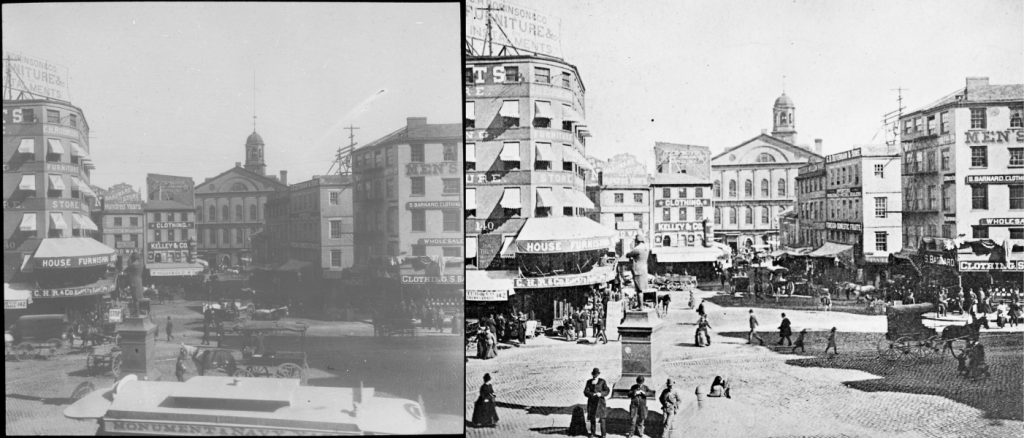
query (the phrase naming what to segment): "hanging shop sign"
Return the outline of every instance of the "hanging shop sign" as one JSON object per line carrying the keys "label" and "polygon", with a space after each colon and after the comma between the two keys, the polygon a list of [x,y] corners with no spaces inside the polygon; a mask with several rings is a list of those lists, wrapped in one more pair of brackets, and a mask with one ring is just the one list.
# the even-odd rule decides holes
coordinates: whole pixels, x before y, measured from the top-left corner
{"label": "hanging shop sign", "polygon": [[659,199],[655,200],[655,207],[678,207],[701,206],[711,206],[711,199],[703,198],[696,198],[694,199]]}
{"label": "hanging shop sign", "polygon": [[1005,131],[968,131],[964,133],[965,144],[980,143],[1004,143],[1011,142],[1011,137],[1016,143],[1024,142],[1024,130],[1018,129],[1009,129]]}
{"label": "hanging shop sign", "polygon": [[200,268],[185,268],[163,269],[155,268],[149,270],[149,275],[155,277],[182,276],[193,276],[202,273],[203,268],[199,267]]}
{"label": "hanging shop sign", "polygon": [[578,239],[551,241],[516,241],[517,248],[517,252],[522,253],[540,254],[553,253],[575,252],[609,248],[612,244],[611,237]]}
{"label": "hanging shop sign", "polygon": [[947,175],[943,175],[943,181],[944,183],[948,183],[955,182],[956,178],[955,179],[955,174],[945,174]]}
{"label": "hanging shop sign", "polygon": [[1017,217],[1015,218],[983,218],[979,219],[978,226],[1024,226],[1024,217]]}
{"label": "hanging shop sign", "polygon": [[693,232],[699,231],[703,233],[703,222],[661,222],[655,224],[655,231],[662,232],[680,231]]}
{"label": "hanging shop sign", "polygon": [[129,255],[134,253],[138,253],[140,249],[136,248],[117,248],[119,249],[115,249],[115,254],[121,256]]}
{"label": "hanging shop sign", "polygon": [[26,309],[28,304],[28,300],[5,300],[5,310],[14,309]]}
{"label": "hanging shop sign", "polygon": [[455,209],[461,209],[463,204],[459,201],[434,201],[432,202],[407,202],[406,207],[407,210],[432,210]]}
{"label": "hanging shop sign", "polygon": [[955,259],[946,255],[940,254],[924,254],[923,259],[926,264],[944,266],[951,267],[951,268],[956,266]]}
{"label": "hanging shop sign", "polygon": [[835,154],[828,155],[826,158],[826,163],[831,163],[848,159],[860,157],[862,154],[861,148],[857,148],[851,150]]}
{"label": "hanging shop sign", "polygon": [[974,185],[1001,184],[1020,183],[1024,182],[1024,173],[1019,174],[999,175],[970,175],[966,177],[966,183]]}
{"label": "hanging shop sign", "polygon": [[508,290],[466,290],[466,301],[508,301]]}
{"label": "hanging shop sign", "polygon": [[460,174],[457,164],[454,162],[447,162],[443,163],[408,163],[406,166],[406,170],[407,176],[443,175],[453,175]]}
{"label": "hanging shop sign", "polygon": [[847,188],[833,189],[827,190],[827,194],[833,194],[841,196],[845,196],[853,194],[858,194],[862,192],[862,187],[851,187]]}
{"label": "hanging shop sign", "polygon": [[34,257],[36,268],[71,268],[95,266],[103,265],[114,262],[116,259],[113,253],[108,255],[101,255],[77,257]]}
{"label": "hanging shop sign", "polygon": [[119,240],[114,242],[115,244],[115,249],[133,249],[137,247],[137,241],[130,241],[132,240],[126,241]]}
{"label": "hanging shop sign", "polygon": [[848,231],[863,232],[863,225],[859,223],[830,222],[826,222],[825,227],[826,229],[831,230]]}
{"label": "hanging shop sign", "polygon": [[464,245],[464,238],[421,238],[418,240],[418,244],[424,246],[437,246],[460,245]]}
{"label": "hanging shop sign", "polygon": [[188,250],[188,242],[148,242],[148,250]]}
{"label": "hanging shop sign", "polygon": [[412,275],[401,275],[401,282],[404,284],[465,284],[465,276],[463,275],[426,276]]}
{"label": "hanging shop sign", "polygon": [[187,229],[194,228],[195,226],[194,222],[149,222],[149,229]]}
{"label": "hanging shop sign", "polygon": [[985,262],[963,261],[959,261],[959,270],[962,272],[984,272],[996,270],[1015,272],[1024,272],[1024,260],[1013,260],[1005,263],[997,262]]}
{"label": "hanging shop sign", "polygon": [[51,298],[60,297],[83,296],[106,294],[113,292],[116,288],[116,284],[112,282],[108,284],[94,285],[74,288],[52,289],[40,289],[32,291],[32,298]]}
{"label": "hanging shop sign", "polygon": [[581,274],[550,277],[526,278],[514,278],[514,289],[567,287],[582,286],[607,282],[615,279],[615,271],[610,268],[605,270],[597,271]]}

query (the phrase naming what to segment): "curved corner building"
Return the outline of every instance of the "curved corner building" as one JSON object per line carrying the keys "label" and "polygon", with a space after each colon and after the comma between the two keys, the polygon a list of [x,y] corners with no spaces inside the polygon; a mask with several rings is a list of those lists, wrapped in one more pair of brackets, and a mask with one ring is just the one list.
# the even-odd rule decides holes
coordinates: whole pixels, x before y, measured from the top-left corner
{"label": "curved corner building", "polygon": [[465,72],[466,204],[467,316],[471,318],[493,313],[525,312],[530,320],[545,326],[588,303],[593,291],[615,278],[614,265],[606,258],[617,233],[587,217],[594,204],[586,195],[585,173],[591,166],[584,157],[589,132],[585,120],[585,89],[576,67],[560,59],[530,55],[501,56],[467,57]]}

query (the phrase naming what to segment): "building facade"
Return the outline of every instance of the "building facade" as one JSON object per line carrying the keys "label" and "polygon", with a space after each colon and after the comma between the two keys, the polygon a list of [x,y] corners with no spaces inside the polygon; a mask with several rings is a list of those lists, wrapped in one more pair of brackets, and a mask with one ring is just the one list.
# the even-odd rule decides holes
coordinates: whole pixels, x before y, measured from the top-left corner
{"label": "building facade", "polygon": [[104,296],[115,290],[114,278],[108,271],[108,265],[116,261],[114,250],[98,241],[98,228],[91,217],[91,211],[98,206],[95,194],[89,185],[91,172],[96,168],[90,158],[89,128],[82,110],[73,104],[52,100],[4,100],[4,180],[5,284],[9,282],[13,299],[9,299],[5,290],[5,320],[17,314],[63,313],[75,318],[88,311],[99,311]]}
{"label": "building facade", "polygon": [[191,206],[168,200],[152,200],[146,202],[145,208],[146,228],[146,236],[144,250],[145,277],[153,283],[167,283],[182,280],[199,281],[199,275],[204,271],[204,266],[197,262],[196,229],[196,210]]}
{"label": "building facade", "polygon": [[595,205],[590,217],[597,222],[617,232],[615,240],[615,251],[620,260],[624,260],[624,255],[633,249],[637,234],[649,238],[651,227],[651,178],[647,172],[646,166],[630,154],[619,154],[606,161],[591,160],[591,164],[596,165],[594,183],[587,186],[588,196]]}
{"label": "building facade", "polygon": [[586,138],[590,135],[585,123],[585,89],[576,67],[554,57],[518,56],[468,57],[465,70],[466,104],[465,130],[467,157],[465,176],[467,185],[466,226],[468,315],[484,313],[497,306],[501,312],[525,312],[546,326],[574,309],[583,308],[592,298],[591,287],[605,284],[615,278],[614,266],[603,261],[612,247],[616,232],[590,219],[588,212],[595,208],[586,194],[585,171],[591,167],[585,155]]}
{"label": "building facade", "polygon": [[738,145],[730,148],[712,158],[711,168],[715,206],[715,239],[730,245],[734,250],[755,245],[778,245],[776,238],[779,230],[778,218],[787,208],[796,208],[796,192],[794,188],[799,167],[811,162],[821,160],[821,140],[815,140],[814,148],[796,145],[795,107],[791,99],[784,94],[776,100],[773,110],[773,135],[762,134]]}
{"label": "building facade", "polygon": [[826,194],[828,182],[826,175],[825,161],[815,161],[798,168],[798,174],[796,178],[797,200],[796,208],[797,212],[797,242],[788,245],[794,248],[799,247],[818,248],[826,242]]}
{"label": "building facade", "polygon": [[234,167],[214,177],[209,178],[195,187],[195,212],[197,220],[197,243],[200,257],[210,263],[211,268],[246,266],[252,263],[252,247],[251,236],[263,229],[267,195],[287,189],[287,171],[281,170],[279,179],[274,175],[265,175],[266,166],[263,153],[265,145],[260,135],[254,131],[247,139],[245,145],[246,160],[244,166],[238,161]]}
{"label": "building facade", "polygon": [[141,194],[128,184],[118,184],[105,191],[101,195],[100,209],[93,213],[94,221],[99,224],[101,241],[107,246],[115,249],[117,256],[117,266],[123,269],[127,262],[128,256],[134,253],[142,254],[146,241],[146,227],[145,204]]}
{"label": "building facade", "polygon": [[[903,212],[903,240],[905,248],[930,255],[935,265],[963,275],[965,283],[982,285],[1005,274],[1019,278],[1024,266],[1016,249],[1024,246],[1024,137],[1024,103],[1024,84],[991,85],[987,78],[969,77],[965,86],[921,109],[903,115],[899,122],[903,160],[902,166]],[[956,238],[989,240],[1008,248],[1006,261],[992,260],[987,256],[962,251],[954,256],[942,250],[953,245]]]}

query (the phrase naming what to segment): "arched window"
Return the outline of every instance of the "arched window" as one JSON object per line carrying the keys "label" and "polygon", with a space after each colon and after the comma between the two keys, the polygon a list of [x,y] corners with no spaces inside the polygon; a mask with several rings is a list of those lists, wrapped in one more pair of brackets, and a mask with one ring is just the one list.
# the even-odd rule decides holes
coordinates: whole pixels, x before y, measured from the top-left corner
{"label": "arched window", "polygon": [[765,198],[769,197],[769,183],[767,179],[762,179],[761,186],[761,196]]}
{"label": "arched window", "polygon": [[257,217],[257,209],[256,205],[251,205],[250,208],[250,215],[249,221],[254,222],[258,220]]}
{"label": "arched window", "polygon": [[753,185],[751,180],[747,179],[745,182],[745,190],[744,188],[745,197],[752,197],[753,189]]}
{"label": "arched window", "polygon": [[203,222],[203,211],[202,207],[200,207],[196,209],[196,221],[199,222]]}
{"label": "arched window", "polygon": [[715,207],[714,210],[714,223],[717,224],[721,224],[721,210],[719,207]]}
{"label": "arched window", "polygon": [[232,191],[246,191],[248,190],[246,186],[242,183],[234,183],[232,187]]}
{"label": "arched window", "polygon": [[224,207],[223,205],[221,210],[222,216],[222,221],[226,222],[230,221],[230,214],[229,207],[225,205]]}
{"label": "arched window", "polygon": [[720,181],[715,180],[713,185],[713,189],[714,197],[717,198],[721,198],[721,186]]}
{"label": "arched window", "polygon": [[753,224],[753,211],[752,207],[749,206],[745,208],[745,210],[744,219],[745,223],[749,225]]}
{"label": "arched window", "polygon": [[778,181],[778,195],[783,197],[787,196],[787,184],[785,179],[781,178]]}
{"label": "arched window", "polygon": [[756,162],[774,162],[776,161],[774,157],[770,154],[766,153],[760,153],[756,160]]}
{"label": "arched window", "polygon": [[768,224],[769,222],[769,212],[771,207],[763,207],[762,210],[761,219],[761,223],[764,224]]}
{"label": "arched window", "polygon": [[211,222],[215,222],[217,221],[217,217],[216,210],[215,206],[211,206],[208,208],[209,214],[209,221]]}
{"label": "arched window", "polygon": [[728,208],[729,218],[729,223],[731,224],[735,224],[737,223],[737,219],[736,214],[737,216],[736,210],[733,206]]}
{"label": "arched window", "polygon": [[737,185],[735,180],[730,180],[729,185],[729,196],[735,198],[737,195]]}
{"label": "arched window", "polygon": [[669,235],[665,235],[663,239],[663,246],[667,247],[670,246],[671,246],[671,238]]}
{"label": "arched window", "polygon": [[244,221],[244,217],[243,208],[241,205],[237,205],[235,209],[235,221],[238,222],[242,222]]}

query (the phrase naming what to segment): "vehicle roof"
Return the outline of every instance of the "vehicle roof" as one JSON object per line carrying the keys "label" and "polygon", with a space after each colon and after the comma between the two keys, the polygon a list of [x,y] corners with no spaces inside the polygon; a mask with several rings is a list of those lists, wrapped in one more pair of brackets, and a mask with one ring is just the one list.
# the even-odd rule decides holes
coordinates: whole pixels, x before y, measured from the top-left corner
{"label": "vehicle roof", "polygon": [[29,321],[52,320],[59,319],[64,321],[68,321],[66,315],[62,314],[48,314],[46,315],[31,315],[21,316],[17,321]]}
{"label": "vehicle roof", "polygon": [[240,331],[287,331],[300,333],[304,333],[308,328],[308,326],[304,324],[294,323],[282,323],[274,321],[249,321],[235,326],[233,330]]}

